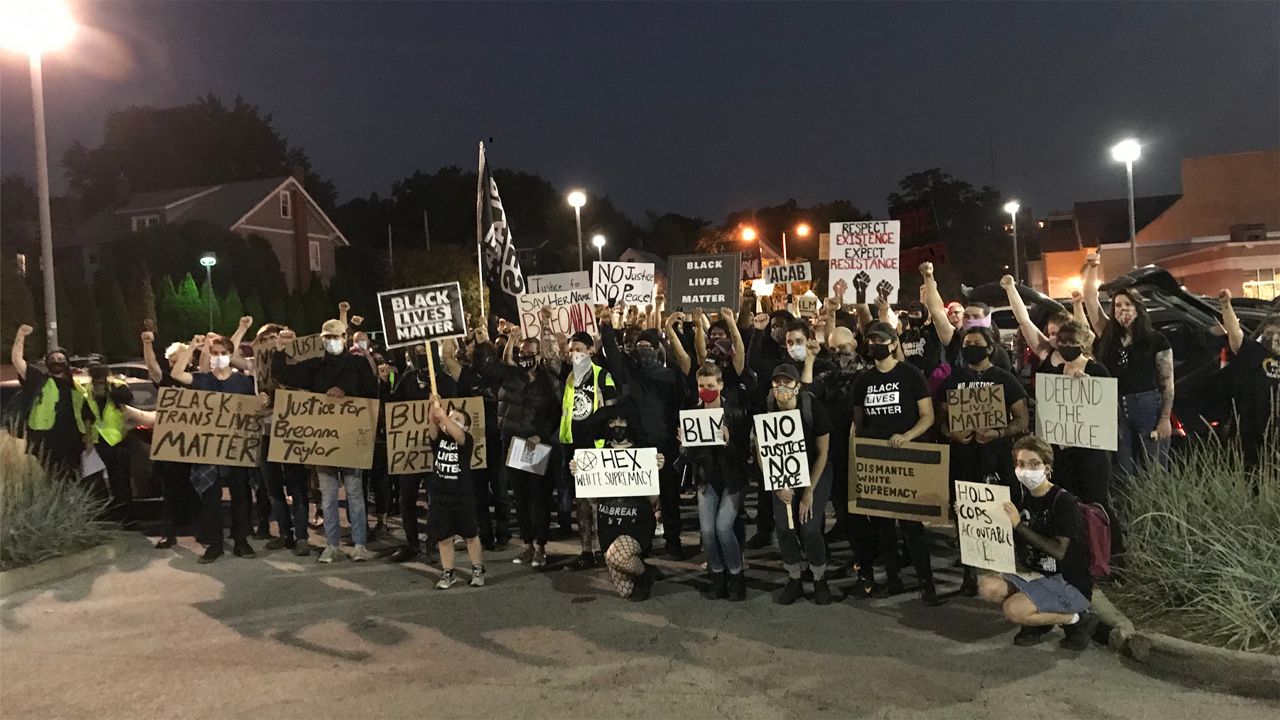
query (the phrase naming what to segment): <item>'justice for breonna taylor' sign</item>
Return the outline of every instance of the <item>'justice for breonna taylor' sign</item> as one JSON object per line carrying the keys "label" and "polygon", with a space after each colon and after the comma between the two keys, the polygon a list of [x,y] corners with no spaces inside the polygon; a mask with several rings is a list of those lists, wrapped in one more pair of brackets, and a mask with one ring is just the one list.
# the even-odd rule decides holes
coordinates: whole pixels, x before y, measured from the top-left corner
{"label": "'justice for breonna taylor' sign", "polygon": [[466,325],[459,284],[455,282],[378,293],[379,304],[385,335],[385,347],[393,348],[462,336],[466,334]]}

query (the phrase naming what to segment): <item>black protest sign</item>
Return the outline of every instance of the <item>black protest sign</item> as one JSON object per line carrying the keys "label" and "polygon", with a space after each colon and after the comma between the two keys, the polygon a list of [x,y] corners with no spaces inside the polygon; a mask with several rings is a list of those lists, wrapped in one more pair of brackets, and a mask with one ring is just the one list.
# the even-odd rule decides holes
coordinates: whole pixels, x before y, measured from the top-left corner
{"label": "black protest sign", "polygon": [[806,440],[804,435],[800,409],[757,414],[753,418],[757,445],[758,459],[766,490],[771,491],[785,489],[809,487],[811,482]]}
{"label": "black protest sign", "polygon": [[669,277],[667,299],[668,308],[678,311],[689,311],[697,307],[710,312],[723,307],[738,308],[741,289],[741,266],[740,253],[730,253],[672,256],[669,261]]}
{"label": "black protest sign", "polygon": [[263,434],[261,401],[257,396],[196,390],[174,387],[164,387],[159,390],[149,456],[153,460],[199,464],[250,467],[258,467]]}
{"label": "black protest sign", "polygon": [[949,445],[909,442],[895,448],[886,441],[854,437],[851,441],[849,464],[849,512],[859,514],[938,524],[946,521],[949,502]]}
{"label": "black protest sign", "polygon": [[379,306],[386,340],[385,345],[388,349],[425,343],[431,341],[464,336],[467,331],[459,283],[455,282],[378,293]]}

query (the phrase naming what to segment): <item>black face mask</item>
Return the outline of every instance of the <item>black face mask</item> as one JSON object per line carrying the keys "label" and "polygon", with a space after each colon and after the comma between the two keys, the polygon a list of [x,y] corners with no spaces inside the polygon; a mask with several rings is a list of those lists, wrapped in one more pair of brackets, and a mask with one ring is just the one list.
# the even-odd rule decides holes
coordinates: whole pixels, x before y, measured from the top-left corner
{"label": "black face mask", "polygon": [[903,317],[903,322],[906,327],[914,329],[918,329],[924,325],[924,317],[913,317],[908,315]]}
{"label": "black face mask", "polygon": [[868,350],[868,355],[872,360],[879,361],[887,359],[891,354],[891,348],[889,345],[881,344],[870,344]]}
{"label": "black face mask", "polygon": [[46,370],[48,375],[63,375],[67,370],[68,366],[66,362],[46,362]]}
{"label": "black face mask", "polygon": [[977,364],[988,357],[988,348],[984,346],[980,346],[970,345],[961,347],[961,355],[967,365],[972,365]]}
{"label": "black face mask", "polygon": [[1059,355],[1067,362],[1072,362],[1079,358],[1082,354],[1082,348],[1075,346],[1063,346],[1058,348]]}
{"label": "black face mask", "polygon": [[658,367],[660,363],[657,349],[650,347],[637,347],[632,351],[632,355],[640,366],[646,368],[651,368]]}
{"label": "black face mask", "polygon": [[530,356],[522,356],[517,357],[517,366],[525,370],[529,370],[535,366],[537,361],[536,357]]}
{"label": "black face mask", "polygon": [[608,439],[615,444],[625,444],[630,440],[628,426],[609,426],[609,434]]}

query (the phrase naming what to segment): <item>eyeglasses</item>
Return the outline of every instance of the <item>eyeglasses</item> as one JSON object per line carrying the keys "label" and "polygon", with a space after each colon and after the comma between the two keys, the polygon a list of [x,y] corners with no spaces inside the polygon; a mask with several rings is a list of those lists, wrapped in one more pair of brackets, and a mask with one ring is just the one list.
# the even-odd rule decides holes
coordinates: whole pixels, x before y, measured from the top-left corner
{"label": "eyeglasses", "polygon": [[793,383],[779,382],[773,382],[772,387],[776,389],[792,390],[793,391],[798,389],[798,385]]}
{"label": "eyeglasses", "polygon": [[1016,468],[1036,470],[1046,466],[1038,459],[1032,459],[1034,460],[1024,461],[1020,460],[1016,462]]}

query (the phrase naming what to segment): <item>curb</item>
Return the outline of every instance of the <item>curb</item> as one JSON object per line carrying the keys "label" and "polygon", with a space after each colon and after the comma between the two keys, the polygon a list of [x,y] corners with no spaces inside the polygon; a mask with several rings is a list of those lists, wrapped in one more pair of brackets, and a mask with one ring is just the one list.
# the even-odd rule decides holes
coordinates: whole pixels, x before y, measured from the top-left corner
{"label": "curb", "polygon": [[1114,650],[1160,672],[1243,696],[1280,700],[1280,656],[1231,650],[1196,643],[1159,633],[1140,630],[1096,587],[1093,593],[1093,607],[1101,622],[1109,628],[1108,643]]}
{"label": "curb", "polygon": [[67,577],[99,564],[109,562],[125,554],[129,549],[129,536],[122,533],[113,533],[104,543],[72,555],[52,558],[33,565],[0,572],[0,597],[4,597],[50,582]]}

